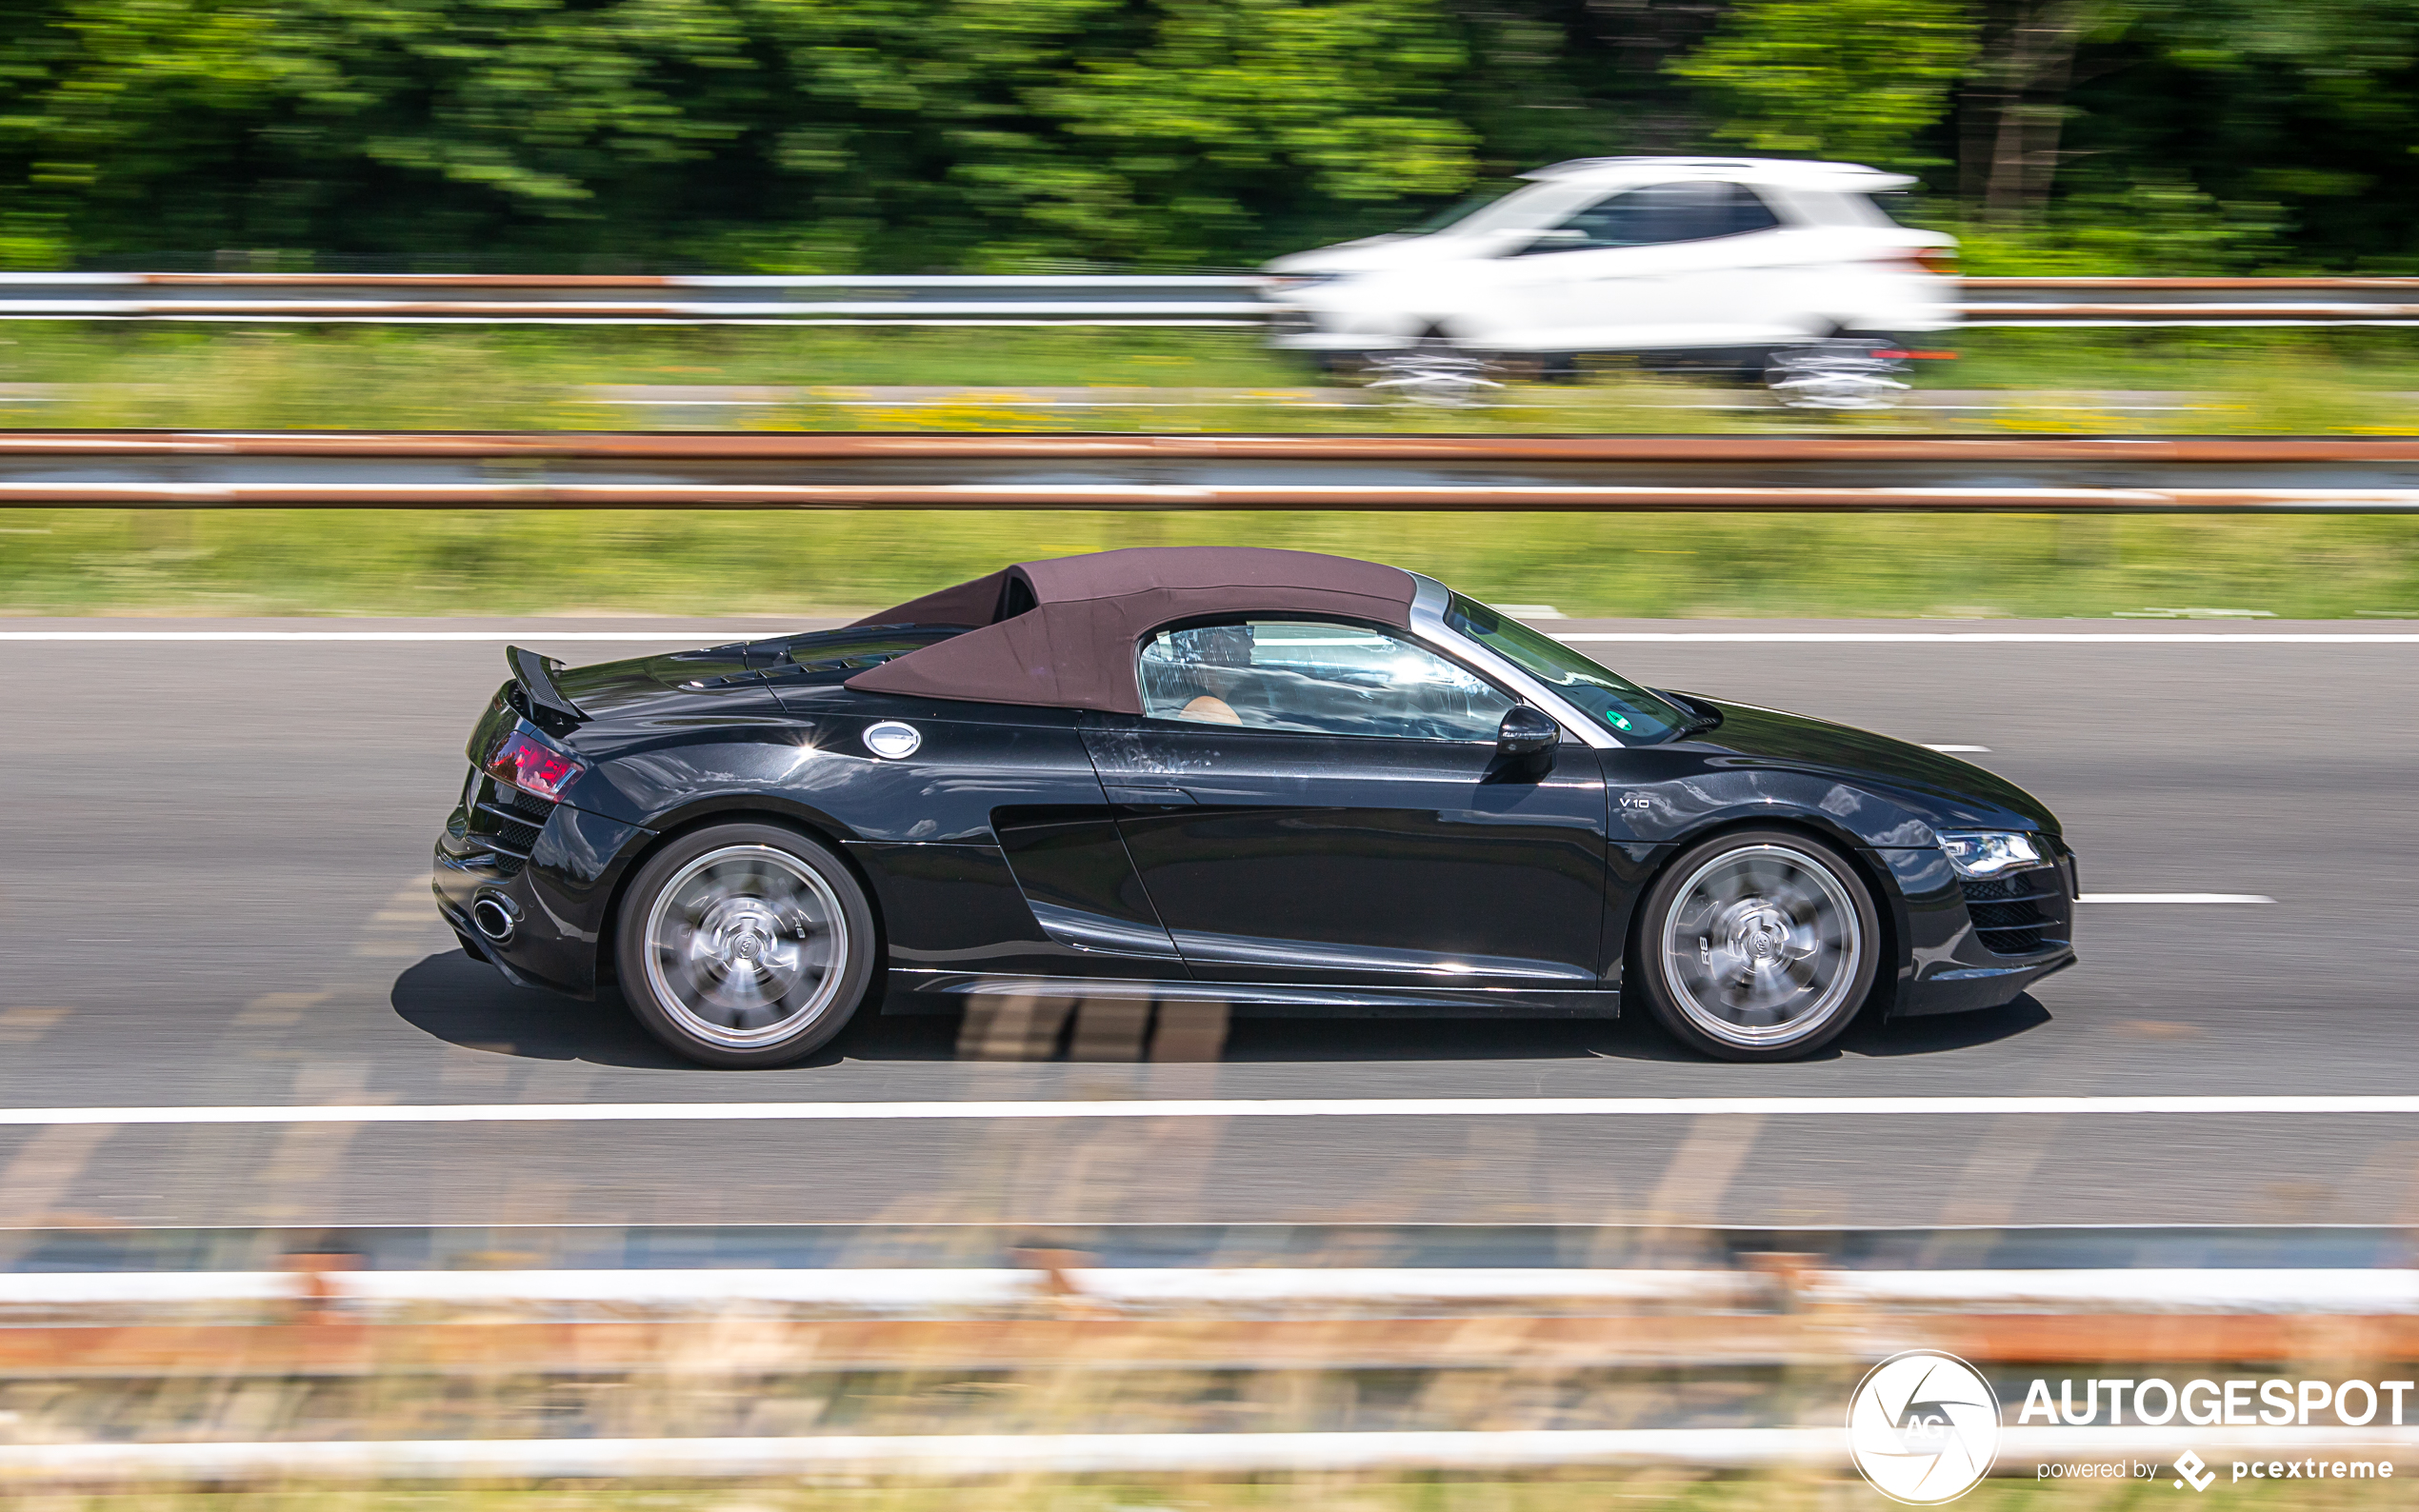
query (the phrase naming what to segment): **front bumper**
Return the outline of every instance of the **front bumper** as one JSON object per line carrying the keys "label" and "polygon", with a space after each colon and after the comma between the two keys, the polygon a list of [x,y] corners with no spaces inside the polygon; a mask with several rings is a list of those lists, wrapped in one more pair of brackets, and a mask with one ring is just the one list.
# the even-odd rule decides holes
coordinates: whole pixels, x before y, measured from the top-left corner
{"label": "front bumper", "polygon": [[[504,787],[473,770],[433,849],[432,887],[440,912],[471,956],[495,965],[514,983],[545,986],[579,997],[593,997],[606,971],[604,957],[613,890],[630,854],[650,836],[644,829],[561,804],[540,813],[533,806],[542,802]],[[512,918],[509,938],[499,941],[479,928],[475,912],[483,900],[490,901]]]}
{"label": "front bumper", "polygon": [[1907,906],[1906,923],[1909,946],[1890,1011],[1891,1018],[1970,1011],[2006,1005],[2041,979],[2076,963],[2072,927],[2080,877],[2073,852],[2052,837],[2053,864],[1983,881],[1959,880],[1937,849],[1887,852]]}

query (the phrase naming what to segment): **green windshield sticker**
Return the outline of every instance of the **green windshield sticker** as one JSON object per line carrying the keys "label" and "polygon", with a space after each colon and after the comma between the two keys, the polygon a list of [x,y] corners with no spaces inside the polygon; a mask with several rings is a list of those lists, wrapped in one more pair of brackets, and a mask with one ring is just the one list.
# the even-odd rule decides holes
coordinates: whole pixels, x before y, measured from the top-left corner
{"label": "green windshield sticker", "polygon": [[1606,716],[1609,722],[1623,731],[1629,731],[1632,727],[1631,721],[1624,714],[1618,711],[1607,711]]}

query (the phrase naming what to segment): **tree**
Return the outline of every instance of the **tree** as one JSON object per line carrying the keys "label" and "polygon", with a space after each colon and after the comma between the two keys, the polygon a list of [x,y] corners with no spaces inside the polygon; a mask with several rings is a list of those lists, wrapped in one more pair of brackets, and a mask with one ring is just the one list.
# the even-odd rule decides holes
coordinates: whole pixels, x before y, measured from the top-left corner
{"label": "tree", "polygon": [[1709,41],[1670,65],[1670,72],[1696,85],[1713,109],[1712,136],[1764,152],[1814,155],[1881,164],[1910,164],[1914,138],[1942,116],[1950,91],[1975,50],[1976,22],[1963,6],[1945,0],[1742,0]]}
{"label": "tree", "polygon": [[89,258],[149,258],[164,249],[279,249],[291,260],[373,257],[653,263],[695,257],[801,269],[1005,267],[1043,260],[1218,263],[1282,249],[1258,246],[1270,217],[1315,221],[1333,208],[1460,191],[1472,177],[1475,138],[1440,98],[1466,60],[1455,22],[1437,0],[26,0],[32,10],[0,45],[0,237]]}

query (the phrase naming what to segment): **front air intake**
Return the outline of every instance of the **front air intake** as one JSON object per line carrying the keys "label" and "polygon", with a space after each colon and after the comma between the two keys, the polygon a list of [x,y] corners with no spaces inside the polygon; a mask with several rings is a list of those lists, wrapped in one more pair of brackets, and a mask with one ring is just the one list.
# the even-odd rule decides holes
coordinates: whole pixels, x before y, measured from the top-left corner
{"label": "front air intake", "polygon": [[2064,900],[2063,878],[2057,868],[2035,868],[1998,878],[1962,880],[1960,885],[1978,938],[1985,948],[1998,955],[2022,956],[2067,944],[2063,921],[2043,905]]}

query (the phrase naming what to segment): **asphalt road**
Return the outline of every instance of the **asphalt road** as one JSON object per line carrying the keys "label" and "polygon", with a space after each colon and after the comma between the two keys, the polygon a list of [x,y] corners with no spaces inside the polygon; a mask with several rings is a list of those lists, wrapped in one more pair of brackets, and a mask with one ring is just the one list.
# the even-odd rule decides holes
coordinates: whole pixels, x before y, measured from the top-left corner
{"label": "asphalt road", "polygon": [[[617,1008],[515,989],[456,950],[427,901],[427,848],[459,782],[463,737],[502,673],[499,642],[0,642],[0,1106],[1076,1098],[2407,1093],[2417,1089],[2419,725],[2409,644],[2228,644],[2241,629],[2356,635],[2412,628],[2387,624],[1561,624],[1563,631],[2025,630],[2126,634],[2119,644],[1638,643],[1590,648],[1641,680],[1827,715],[1929,744],[1957,744],[2053,805],[2081,854],[2087,891],[2261,893],[2272,905],[2088,905],[2079,965],[2007,1011],[1857,1030],[1832,1053],[1801,1064],[1746,1067],[1689,1060],[1645,1023],[1242,1022],[1210,1060],[1068,1062],[969,1058],[945,1021],[869,1020],[811,1064],[755,1074],[691,1069],[654,1050]],[[2419,1121],[2378,1115],[2084,1115],[1312,1119],[0,1128],[0,1226],[87,1220],[145,1224],[908,1222],[1404,1222],[1817,1224],[2393,1223],[2419,1220]],[[56,621],[0,621],[0,630],[484,629],[478,623]],[[654,623],[551,620],[512,627],[527,643],[580,662],[642,649],[563,639]],[[2229,638],[2186,645],[2138,638],[2181,630]]]}

